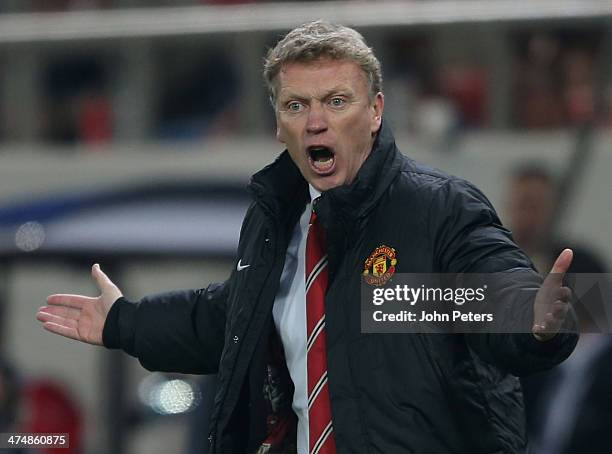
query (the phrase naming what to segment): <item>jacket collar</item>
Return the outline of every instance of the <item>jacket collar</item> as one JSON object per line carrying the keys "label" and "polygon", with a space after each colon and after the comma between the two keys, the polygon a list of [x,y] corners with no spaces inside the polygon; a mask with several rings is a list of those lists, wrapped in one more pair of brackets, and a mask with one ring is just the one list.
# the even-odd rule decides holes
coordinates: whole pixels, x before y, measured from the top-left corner
{"label": "jacket collar", "polygon": [[248,188],[258,203],[273,217],[277,219],[284,219],[295,209],[301,209],[310,199],[307,182],[302,176],[299,170],[292,160],[287,150],[280,154],[276,160],[252,176]]}
{"label": "jacket collar", "polygon": [[391,129],[383,121],[370,154],[361,167],[355,179],[351,184],[337,187],[325,192],[320,201],[324,203],[326,198],[333,213],[341,212],[346,220],[354,220],[364,217],[377,203],[379,199],[397,175],[401,166],[399,155]]}
{"label": "jacket collar", "polygon": [[[317,213],[320,209],[325,212],[342,214],[343,218],[350,220],[366,216],[399,172],[401,161],[391,129],[383,121],[370,154],[360,169],[355,179],[351,184],[337,187],[323,193],[317,206]],[[286,149],[274,162],[252,176],[249,189],[260,203],[275,216],[282,218],[297,205],[301,210],[310,198],[307,183],[292,160]]]}

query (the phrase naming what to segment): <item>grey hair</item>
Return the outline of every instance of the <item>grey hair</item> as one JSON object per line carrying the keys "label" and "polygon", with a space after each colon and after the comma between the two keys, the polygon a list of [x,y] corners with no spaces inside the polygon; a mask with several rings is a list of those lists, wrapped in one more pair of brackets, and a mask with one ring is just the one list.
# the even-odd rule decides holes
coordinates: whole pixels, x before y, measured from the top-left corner
{"label": "grey hair", "polygon": [[382,91],[382,75],[381,66],[373,51],[366,43],[362,35],[354,29],[341,25],[318,20],[301,25],[292,30],[279,41],[274,48],[269,50],[264,61],[263,75],[268,89],[271,102],[275,106],[278,88],[278,76],[284,64],[294,62],[310,62],[323,58],[329,58],[335,60],[352,60],[360,66],[368,80],[370,100],[374,99],[377,93]]}

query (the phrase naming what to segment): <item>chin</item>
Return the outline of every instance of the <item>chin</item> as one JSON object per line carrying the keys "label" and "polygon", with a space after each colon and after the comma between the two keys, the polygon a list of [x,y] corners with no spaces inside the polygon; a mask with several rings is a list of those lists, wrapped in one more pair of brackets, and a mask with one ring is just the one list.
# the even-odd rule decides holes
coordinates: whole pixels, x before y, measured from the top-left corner
{"label": "chin", "polygon": [[336,175],[332,175],[324,177],[318,176],[310,180],[309,183],[316,189],[320,192],[324,192],[326,191],[342,185],[343,181]]}

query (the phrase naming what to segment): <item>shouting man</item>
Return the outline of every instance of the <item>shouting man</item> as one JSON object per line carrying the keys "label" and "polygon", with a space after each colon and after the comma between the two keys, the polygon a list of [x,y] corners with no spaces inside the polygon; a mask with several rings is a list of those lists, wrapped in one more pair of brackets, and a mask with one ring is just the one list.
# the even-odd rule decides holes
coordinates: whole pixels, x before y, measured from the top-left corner
{"label": "shouting man", "polygon": [[[487,199],[470,183],[416,163],[399,152],[383,116],[384,101],[380,63],[357,31],[317,20],[290,31],[267,55],[264,71],[277,121],[277,139],[287,147],[277,160],[253,176],[249,187],[254,200],[243,222],[235,267],[227,281],[198,290],[166,293],[129,302],[96,264],[91,271],[102,292],[96,299],[77,295],[52,295],[37,316],[47,330],[88,343],[123,349],[151,370],[218,375],[218,389],[210,429],[211,452],[222,454],[286,453],[313,454],[346,453],[517,453],[526,450],[522,397],[518,376],[555,366],[572,352],[577,336],[559,331],[567,315],[569,291],[553,278],[553,291],[539,292],[534,301],[532,332],[496,334],[363,334],[360,325],[360,283],[369,258],[377,250],[390,256],[396,273],[487,273],[521,270],[535,275],[531,262],[515,244]],[[560,277],[572,262],[572,250],[564,250],[551,270]]]}

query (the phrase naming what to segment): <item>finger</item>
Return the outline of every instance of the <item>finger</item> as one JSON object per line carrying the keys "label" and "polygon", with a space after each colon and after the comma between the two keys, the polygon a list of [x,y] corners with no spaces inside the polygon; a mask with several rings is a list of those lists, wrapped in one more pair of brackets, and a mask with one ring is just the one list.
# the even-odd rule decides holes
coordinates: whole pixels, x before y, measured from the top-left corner
{"label": "finger", "polygon": [[544,323],[540,323],[538,324],[534,324],[532,328],[532,330],[533,334],[540,335],[544,335],[546,332],[546,327]]}
{"label": "finger", "polygon": [[561,286],[565,274],[571,263],[573,256],[573,251],[570,249],[564,249],[557,258],[554,263],[549,274],[545,279],[542,286],[543,289],[548,292]]}
{"label": "finger", "polygon": [[46,306],[39,308],[38,312],[47,313],[67,318],[78,319],[81,314],[81,310],[69,307],[63,306]]}
{"label": "finger", "polygon": [[109,278],[101,269],[99,264],[95,263],[92,268],[92,276],[96,282],[97,286],[103,293],[105,289],[110,286],[115,286],[113,282]]}
{"label": "finger", "polygon": [[76,340],[80,340],[76,328],[71,328],[52,322],[47,322],[43,324],[43,328],[53,333],[58,334],[65,337]]}
{"label": "finger", "polygon": [[43,311],[38,311],[36,314],[36,319],[42,322],[45,322],[49,320],[50,316],[54,315]]}
{"label": "finger", "polygon": [[70,319],[43,312],[39,312],[37,315],[38,320],[44,323],[51,322],[55,324],[67,327],[76,329],[78,327],[78,323],[75,319]]}
{"label": "finger", "polygon": [[557,258],[552,267],[550,274],[557,275],[561,275],[561,278],[566,273],[570,266],[573,259],[573,250],[565,248],[560,254]]}
{"label": "finger", "polygon": [[556,299],[561,301],[568,302],[570,301],[572,293],[571,289],[567,287],[560,287],[556,292]]}
{"label": "finger", "polygon": [[50,305],[68,306],[76,309],[80,309],[85,304],[90,304],[96,301],[97,298],[89,297],[81,295],[63,294],[54,294],[47,297],[47,303]]}
{"label": "finger", "polygon": [[564,321],[568,311],[569,311],[569,304],[563,301],[556,301],[553,305],[551,313],[556,320],[559,321],[563,322]]}
{"label": "finger", "polygon": [[534,324],[532,328],[532,333],[541,336],[542,338],[546,338],[550,336],[550,334],[555,332],[559,329],[555,325],[557,323],[551,313],[548,313],[544,318],[544,320],[537,324]]}
{"label": "finger", "polygon": [[549,333],[554,333],[558,332],[563,322],[563,318],[558,318],[552,313],[548,313],[545,318],[545,322],[546,330]]}
{"label": "finger", "polygon": [[533,325],[535,330],[542,332],[547,332],[556,331],[560,325],[563,321],[566,313],[567,313],[567,308],[566,304],[561,302],[557,301],[551,310],[551,311],[546,313],[541,321]]}

